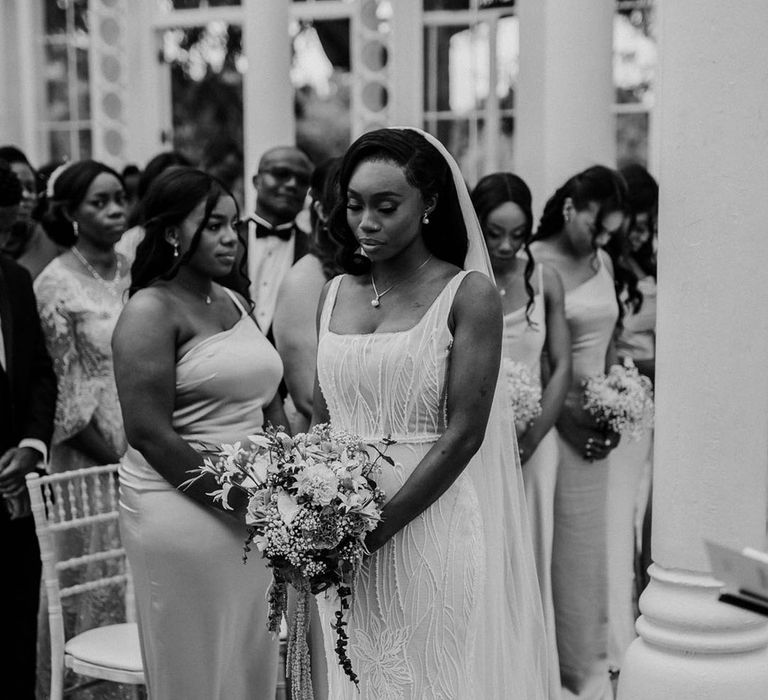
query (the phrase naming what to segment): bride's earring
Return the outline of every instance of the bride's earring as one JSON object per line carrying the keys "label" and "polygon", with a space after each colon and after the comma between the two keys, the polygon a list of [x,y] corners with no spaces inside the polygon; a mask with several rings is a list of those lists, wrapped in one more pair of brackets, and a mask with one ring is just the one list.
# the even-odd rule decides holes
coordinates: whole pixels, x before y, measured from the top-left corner
{"label": "bride's earring", "polygon": [[175,240],[171,242],[174,250],[173,255],[174,259],[179,257],[179,245],[178,241]]}
{"label": "bride's earring", "polygon": [[429,216],[429,210],[425,210],[422,219],[423,224],[428,224],[430,223]]}

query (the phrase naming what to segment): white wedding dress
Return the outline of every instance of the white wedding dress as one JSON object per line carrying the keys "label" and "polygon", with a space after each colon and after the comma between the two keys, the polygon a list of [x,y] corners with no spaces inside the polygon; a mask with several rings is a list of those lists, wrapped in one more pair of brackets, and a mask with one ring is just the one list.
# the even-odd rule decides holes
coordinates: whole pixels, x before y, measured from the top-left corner
{"label": "white wedding dress", "polygon": [[[481,450],[452,486],[434,503],[366,561],[356,584],[352,610],[347,612],[349,641],[348,653],[360,683],[359,692],[341,670],[335,655],[336,633],[330,628],[339,600],[321,594],[317,599],[325,637],[331,699],[433,700],[508,699],[535,700],[548,697],[548,676],[541,607],[533,562],[518,466],[515,455]],[[321,316],[317,365],[319,382],[328,406],[332,425],[377,443],[386,435],[397,441],[386,452],[396,461],[393,468],[385,462],[378,482],[389,498],[398,490],[445,429],[449,418],[446,412],[446,382],[452,342],[448,321],[453,299],[467,272],[461,271],[445,286],[418,323],[408,331],[365,334],[337,334],[329,329],[341,276],[332,280]],[[488,458],[505,459],[519,497],[505,520],[492,523],[482,501],[489,496],[471,474],[483,474]],[[489,474],[488,489],[498,492]],[[510,528],[501,539],[497,529]],[[503,570],[516,572],[503,579]]]}

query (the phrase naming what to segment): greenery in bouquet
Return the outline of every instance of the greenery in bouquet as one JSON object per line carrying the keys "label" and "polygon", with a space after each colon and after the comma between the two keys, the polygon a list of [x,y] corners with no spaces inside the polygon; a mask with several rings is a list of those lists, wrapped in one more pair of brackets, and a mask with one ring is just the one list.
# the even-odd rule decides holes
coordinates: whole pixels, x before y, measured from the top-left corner
{"label": "greenery in bouquet", "polygon": [[221,445],[215,453],[205,458],[192,481],[210,473],[220,487],[208,494],[226,509],[231,509],[227,499],[232,489],[238,489],[248,496],[245,524],[249,526],[244,561],[254,545],[261,553],[273,573],[268,628],[276,634],[287,607],[287,584],[298,590],[297,608],[290,630],[287,665],[291,676],[292,698],[312,698],[311,682],[306,634],[309,621],[307,596],[334,588],[340,600],[334,627],[337,635],[336,651],[340,664],[351,681],[359,683],[346,652],[347,639],[344,611],[348,610],[356,576],[366,553],[365,536],[379,524],[385,495],[377,486],[375,478],[382,460],[393,463],[385,453],[392,441],[385,437],[381,442],[383,448],[362,442],[359,437],[321,425],[292,437],[281,429],[268,427],[263,434],[248,436],[248,442]]}
{"label": "greenery in bouquet", "polygon": [[503,362],[502,369],[505,375],[513,409],[516,428],[520,438],[533,420],[540,415],[542,410],[541,405],[542,395],[540,383],[536,381],[529,370],[524,364],[505,358]]}
{"label": "greenery in bouquet", "polygon": [[615,432],[628,435],[630,439],[636,440],[653,424],[653,387],[650,379],[640,373],[630,358],[626,358],[623,364],[612,365],[607,374],[595,375],[584,380],[583,391],[583,407],[602,425]]}

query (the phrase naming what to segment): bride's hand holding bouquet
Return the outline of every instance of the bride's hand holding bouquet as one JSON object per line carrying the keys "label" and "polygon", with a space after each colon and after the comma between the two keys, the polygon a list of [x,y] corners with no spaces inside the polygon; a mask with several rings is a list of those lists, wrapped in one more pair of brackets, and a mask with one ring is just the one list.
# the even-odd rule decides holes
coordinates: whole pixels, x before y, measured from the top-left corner
{"label": "bride's hand holding bouquet", "polygon": [[349,608],[355,579],[367,551],[365,539],[379,524],[385,496],[375,482],[380,460],[392,461],[384,453],[391,440],[383,439],[384,450],[361,441],[358,437],[334,430],[325,423],[291,437],[280,429],[267,428],[263,434],[248,436],[248,442],[223,445],[206,458],[191,482],[206,474],[212,474],[220,488],[208,494],[230,510],[229,498],[234,490],[245,494],[247,505],[244,520],[250,529],[245,542],[244,561],[254,545],[261,553],[273,573],[268,628],[276,634],[287,608],[287,584],[291,585],[299,592],[297,608],[290,630],[287,664],[292,681],[292,697],[303,700],[312,697],[309,657],[306,636],[309,621],[307,605],[308,596],[333,588],[340,599],[336,615],[337,657],[347,676],[357,684],[357,679],[347,655],[344,611]]}

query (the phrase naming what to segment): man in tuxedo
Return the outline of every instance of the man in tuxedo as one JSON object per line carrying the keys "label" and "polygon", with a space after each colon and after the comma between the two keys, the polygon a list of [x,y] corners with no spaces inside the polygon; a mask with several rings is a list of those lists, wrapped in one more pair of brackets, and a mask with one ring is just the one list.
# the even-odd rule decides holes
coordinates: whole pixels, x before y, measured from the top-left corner
{"label": "man in tuxedo", "polygon": [[[3,602],[3,621],[11,642],[0,658],[0,677],[4,696],[20,700],[35,700],[37,626],[41,565],[39,549],[25,485],[25,475],[45,463],[52,434],[56,402],[56,379],[42,333],[30,276],[26,270],[4,255],[0,255],[0,496],[0,560],[4,564],[0,582],[0,598]],[[5,235],[15,219],[14,212],[21,198],[21,188],[18,179],[6,164],[0,162],[0,235]]]}
{"label": "man in tuxedo", "polygon": [[270,334],[279,287],[285,275],[293,264],[309,251],[310,237],[298,227],[295,220],[304,205],[313,168],[311,161],[300,149],[292,146],[280,146],[268,150],[260,160],[257,173],[253,178],[257,198],[255,213],[247,219],[248,227],[242,232],[246,237],[247,262],[246,269],[249,282],[248,293],[254,304],[255,317],[264,334]]}

